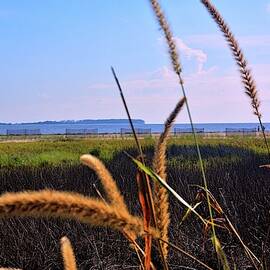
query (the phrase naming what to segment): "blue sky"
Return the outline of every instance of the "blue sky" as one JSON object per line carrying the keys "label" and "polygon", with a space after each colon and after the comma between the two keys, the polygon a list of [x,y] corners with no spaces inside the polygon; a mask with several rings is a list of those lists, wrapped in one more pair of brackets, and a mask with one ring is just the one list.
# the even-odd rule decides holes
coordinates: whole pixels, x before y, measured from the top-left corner
{"label": "blue sky", "polygon": [[[0,122],[17,122],[70,119],[126,118],[110,69],[111,64],[115,69],[123,86],[133,118],[143,118],[147,123],[159,123],[163,122],[181,95],[175,76],[171,69],[166,46],[147,0],[130,1],[126,0],[57,0],[38,1],[32,0],[0,0],[0,77],[1,98],[0,103]],[[221,34],[199,0],[163,0],[161,2],[175,36],[179,51],[183,70],[183,76],[193,116],[195,122],[256,122],[241,84],[236,66]],[[270,122],[270,0],[252,0],[212,0],[231,27],[245,53],[256,80],[262,105],[263,121]],[[185,109],[178,118],[177,122],[188,122]]]}

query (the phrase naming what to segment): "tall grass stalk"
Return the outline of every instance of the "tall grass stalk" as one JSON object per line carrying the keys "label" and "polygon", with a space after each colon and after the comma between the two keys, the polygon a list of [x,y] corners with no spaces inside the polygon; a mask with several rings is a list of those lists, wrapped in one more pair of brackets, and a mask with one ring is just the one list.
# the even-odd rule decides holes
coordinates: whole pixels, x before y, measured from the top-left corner
{"label": "tall grass stalk", "polygon": [[[181,98],[178,102],[173,110],[165,122],[163,131],[159,137],[158,141],[155,147],[154,155],[153,160],[153,169],[160,177],[166,181],[167,176],[166,169],[166,153],[167,143],[172,125],[173,125],[177,116],[183,107],[185,102],[185,98]],[[161,234],[161,238],[168,242],[168,237],[169,233],[168,232],[170,221],[169,204],[168,193],[166,188],[162,187],[156,182],[153,183],[154,197],[154,204],[156,212],[158,229],[160,230]],[[165,257],[167,257],[168,253],[168,248],[167,244],[163,241],[162,246]]]}
{"label": "tall grass stalk", "polygon": [[118,78],[113,67],[111,67],[111,70],[116,83],[122,100],[126,113],[128,117],[129,123],[131,127],[134,138],[139,152],[139,156],[140,154],[141,158],[143,158],[143,154],[141,146],[133,124],[132,119],[130,115],[128,107],[124,96],[123,91]]}
{"label": "tall grass stalk", "polygon": [[241,49],[237,40],[231,31],[229,27],[216,7],[212,4],[210,0],[201,0],[201,2],[205,7],[209,13],[216,23],[223,34],[231,50],[237,65],[238,65],[240,74],[241,74],[242,82],[245,88],[245,92],[250,99],[253,110],[254,115],[256,115],[258,119],[260,127],[261,128],[264,140],[268,155],[269,160],[270,162],[270,151],[268,143],[266,138],[265,129],[262,123],[262,115],[260,111],[260,101],[258,96],[258,92],[255,81],[250,70],[247,65],[247,61]]}
{"label": "tall grass stalk", "polygon": [[[148,177],[144,172],[143,177],[143,181],[141,181],[143,187],[142,187],[145,194],[141,194],[145,197],[146,207],[150,209],[150,214],[152,218],[153,224],[155,228],[158,228],[157,223],[157,221],[155,213],[154,203],[151,189],[150,182]],[[125,98],[120,83],[113,67],[111,67],[111,69],[113,76],[115,80],[120,93],[121,98],[128,117],[129,122],[133,133],[139,153],[139,156],[141,161],[145,166],[145,163],[141,145],[140,144],[133,124]],[[167,264],[165,255],[163,251],[162,246],[160,241],[157,241],[158,245],[159,252],[162,260],[163,265],[165,270],[168,270],[168,266]],[[148,226],[151,224],[147,224]]]}
{"label": "tall grass stalk", "polygon": [[[159,3],[158,4],[158,0],[150,0],[154,13],[166,39],[169,49],[169,53],[171,61],[173,68],[179,79],[180,86],[184,97],[186,101],[186,105],[189,119],[191,125],[195,146],[196,144],[196,149],[198,156],[201,171],[203,180],[204,188],[208,189],[207,181],[206,178],[205,171],[199,146],[193,122],[189,105],[184,86],[184,83],[181,76],[182,69],[180,63],[176,45],[171,30]],[[216,237],[215,228],[213,220],[213,215],[209,197],[209,195],[205,195],[207,196],[207,200],[212,229],[213,239],[217,239]],[[215,242],[214,244],[216,251],[218,251],[216,247]]]}

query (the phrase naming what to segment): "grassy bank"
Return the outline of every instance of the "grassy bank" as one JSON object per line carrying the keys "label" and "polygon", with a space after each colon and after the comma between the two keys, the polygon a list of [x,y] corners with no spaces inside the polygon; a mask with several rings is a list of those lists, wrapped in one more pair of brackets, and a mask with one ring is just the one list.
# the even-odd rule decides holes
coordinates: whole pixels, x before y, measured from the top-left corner
{"label": "grassy bank", "polygon": [[[75,191],[83,194],[98,197],[96,188],[103,194],[102,188],[96,175],[89,169],[79,164],[79,155],[90,152],[103,159],[116,180],[132,213],[140,214],[140,209],[137,197],[137,187],[135,178],[136,168],[123,152],[124,150],[136,156],[133,140],[92,140],[4,143],[0,144],[1,167],[0,172],[0,192],[28,190],[38,190],[46,188],[52,188],[58,190]],[[119,234],[108,229],[92,228],[73,221],[65,221],[49,219],[12,218],[0,221],[0,266],[19,267],[23,269],[62,269],[59,245],[59,239],[66,234],[72,241],[77,258],[79,269],[101,269],[136,269],[139,263],[134,252],[129,246],[126,240]],[[237,137],[239,138],[209,139],[200,139],[201,152],[204,160],[209,187],[237,228],[246,244],[260,257],[262,250],[262,242],[266,237],[266,233],[269,223],[269,203],[270,199],[269,180],[269,171],[258,166],[267,162],[267,156],[263,146],[263,142],[259,139]],[[196,152],[190,137],[182,137],[171,139],[168,150],[168,180],[170,185],[189,202],[193,202],[198,190],[191,185],[202,183]],[[213,249],[208,237],[204,235],[202,226],[193,215],[181,225],[180,222],[185,209],[170,197],[170,210],[172,214],[172,221],[170,229],[171,242],[176,244],[218,270]],[[225,252],[242,269],[246,269],[249,265],[243,250],[235,237],[222,229],[217,229]],[[170,269],[186,269],[183,267],[193,267],[201,269],[195,262],[178,253],[171,250],[169,258]],[[148,138],[141,141],[149,164],[153,155],[154,139]],[[206,203],[200,206],[200,211],[207,213]]]}

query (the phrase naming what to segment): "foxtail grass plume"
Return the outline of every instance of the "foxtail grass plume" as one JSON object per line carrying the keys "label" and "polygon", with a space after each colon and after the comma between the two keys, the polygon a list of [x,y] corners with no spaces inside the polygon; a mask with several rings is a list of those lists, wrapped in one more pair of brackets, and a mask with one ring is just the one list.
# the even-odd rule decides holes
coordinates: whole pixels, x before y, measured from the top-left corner
{"label": "foxtail grass plume", "polygon": [[260,102],[258,97],[257,88],[250,69],[247,66],[247,62],[241,49],[236,39],[230,29],[228,25],[223,18],[215,6],[208,0],[201,0],[202,3],[206,8],[212,17],[219,27],[223,34],[231,50],[240,71],[243,84],[245,88],[245,92],[251,100],[251,104],[253,109],[253,113],[261,119],[261,114],[259,110]]}
{"label": "foxtail grass plume", "polygon": [[0,267],[0,270],[21,270],[23,269],[15,268],[10,268],[4,267]]}
{"label": "foxtail grass plume", "polygon": [[89,154],[85,154],[80,157],[81,162],[86,165],[92,169],[93,169],[100,179],[102,183],[103,187],[106,192],[108,198],[111,203],[116,206],[123,211],[128,212],[128,210],[125,203],[123,198],[117,186],[115,181],[108,170],[106,168],[102,162],[97,158]]}
{"label": "foxtail grass plume", "polygon": [[61,240],[61,250],[64,266],[64,270],[77,270],[76,261],[76,259],[73,250],[72,246],[69,239],[66,237],[62,237]]}
{"label": "foxtail grass plume", "polygon": [[[165,123],[164,130],[160,136],[157,144],[155,148],[154,156],[153,161],[153,168],[156,173],[165,181],[167,176],[166,173],[166,153],[167,141],[169,136],[170,130],[178,114],[182,109],[185,102],[185,98],[182,98],[177,104],[174,109],[169,116]],[[161,234],[161,238],[165,241],[161,243],[165,257],[167,257],[168,251],[168,245],[165,243],[168,242],[168,229],[170,221],[168,194],[167,190],[156,182],[154,182],[154,202],[156,214],[157,222],[157,226]]]}
{"label": "foxtail grass plume", "polygon": [[168,45],[169,49],[169,53],[174,70],[176,74],[180,75],[181,71],[181,67],[178,54],[176,45],[173,39],[173,36],[170,30],[170,28],[159,4],[157,0],[150,0],[152,7],[160,26],[162,29]]}
{"label": "foxtail grass plume", "polygon": [[138,236],[142,236],[149,232],[154,238],[158,237],[159,233],[151,227],[148,232],[145,232],[142,219],[131,215],[121,209],[121,208],[105,204],[102,201],[86,197],[82,195],[69,192],[63,192],[48,190],[44,190],[42,191],[35,191],[12,193],[7,193],[0,196],[0,218],[18,217],[21,216],[38,218],[41,217],[51,217],[69,219],[74,219],[93,226],[108,227],[112,229]]}
{"label": "foxtail grass plume", "polygon": [[[169,28],[169,26],[158,2],[158,0],[150,0],[154,11],[158,20],[160,26],[163,30],[165,36],[169,47],[169,54],[171,58],[171,61],[173,65],[175,73],[178,75],[179,81],[180,86],[184,97],[186,100],[186,106],[190,123],[192,130],[194,141],[196,148],[203,180],[203,184],[206,189],[208,189],[207,186],[207,181],[204,167],[201,154],[199,145],[197,140],[196,133],[193,122],[191,112],[188,101],[185,91],[184,82],[181,75],[181,68],[175,42],[174,41],[173,36]],[[214,224],[213,219],[213,215],[211,206],[208,199],[208,193],[207,195],[207,199],[209,212],[211,223]],[[212,231],[214,237],[215,235],[215,229],[214,225],[212,225]]]}

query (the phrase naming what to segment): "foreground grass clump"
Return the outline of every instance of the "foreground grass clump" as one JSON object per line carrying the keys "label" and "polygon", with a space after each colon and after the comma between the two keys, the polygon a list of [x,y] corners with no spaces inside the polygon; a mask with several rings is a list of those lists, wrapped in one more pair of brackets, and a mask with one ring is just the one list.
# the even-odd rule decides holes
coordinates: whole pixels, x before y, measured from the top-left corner
{"label": "foreground grass clump", "polygon": [[[120,234],[109,229],[92,228],[74,221],[65,221],[49,219],[34,220],[29,218],[13,218],[0,221],[0,265],[25,269],[62,269],[62,258],[60,254],[59,239],[65,235],[71,240],[76,256],[78,269],[90,269],[92,265],[97,265],[97,269],[128,269],[132,266],[138,265],[138,261],[132,248],[127,252],[128,241]],[[257,255],[261,254],[262,247],[261,242],[265,239],[269,221],[269,203],[270,199],[269,180],[269,171],[258,166],[267,162],[267,153],[263,149],[263,140],[238,137],[231,139],[201,139],[200,144],[209,184],[209,188],[238,229],[244,241]],[[97,190],[105,195],[99,180],[93,172],[75,162],[62,163],[59,158],[53,167],[39,164],[38,166],[15,164],[12,168],[3,166],[0,170],[0,192],[32,190],[38,190],[46,188],[55,189],[61,191],[71,191],[98,198]],[[189,137],[170,140],[168,151],[168,183],[184,198],[189,202],[193,202],[197,194],[197,188],[190,185],[200,183],[200,172],[195,150]],[[171,223],[169,233],[171,241],[216,269],[212,245],[203,235],[203,228],[196,217],[191,216],[181,224],[185,209],[170,197]],[[133,155],[136,151],[131,140],[117,141],[111,140],[105,142],[109,149],[117,149],[106,163],[123,194],[124,198],[133,214],[139,214],[140,208],[137,197],[136,168],[122,151],[124,150]],[[219,234],[226,254],[235,261],[240,269],[244,269],[250,265],[239,244],[233,235],[229,236],[225,230],[218,229]],[[168,257],[170,269],[179,269],[180,265],[200,268],[195,262],[171,250]],[[88,152],[94,149],[92,141],[77,143],[71,147]],[[153,156],[153,141],[148,141],[143,143],[144,152],[149,159]],[[26,144],[9,144],[9,154],[20,147],[26,147]],[[38,141],[34,146],[37,153],[42,153]],[[66,150],[61,141],[61,149],[69,152],[72,148],[67,144]],[[201,204],[200,211],[207,213],[207,205]],[[56,149],[48,143],[46,149]],[[86,151],[83,147],[89,147]]]}

